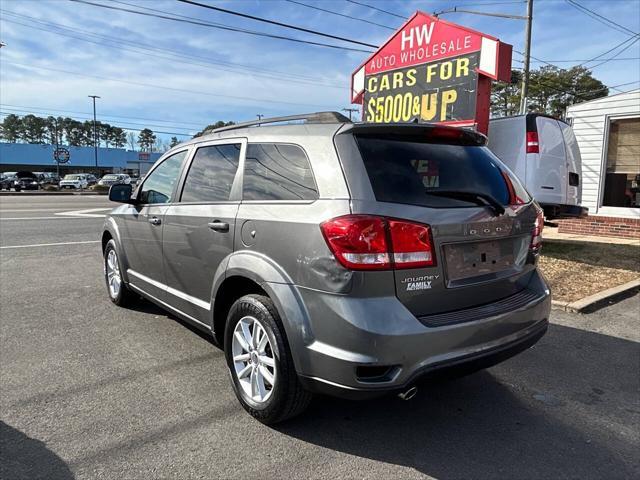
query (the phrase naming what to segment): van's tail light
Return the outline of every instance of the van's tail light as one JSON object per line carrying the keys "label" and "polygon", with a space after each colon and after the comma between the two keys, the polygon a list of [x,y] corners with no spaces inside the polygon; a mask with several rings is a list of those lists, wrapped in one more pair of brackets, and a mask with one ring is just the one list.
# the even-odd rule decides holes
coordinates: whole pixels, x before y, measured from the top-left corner
{"label": "van's tail light", "polygon": [[537,253],[540,249],[542,245],[542,234],[544,223],[544,214],[542,209],[538,209],[536,219],[534,223],[534,228],[532,232],[532,237],[530,247],[533,251]]}
{"label": "van's tail light", "polygon": [[329,220],[321,224],[321,229],[329,247],[339,263],[352,270],[384,270],[394,268],[401,269],[433,266],[435,262],[430,227],[426,225],[381,217],[366,215],[347,215]]}
{"label": "van's tail light", "polygon": [[526,153],[539,153],[539,138],[537,132],[533,131],[534,132],[526,132]]}

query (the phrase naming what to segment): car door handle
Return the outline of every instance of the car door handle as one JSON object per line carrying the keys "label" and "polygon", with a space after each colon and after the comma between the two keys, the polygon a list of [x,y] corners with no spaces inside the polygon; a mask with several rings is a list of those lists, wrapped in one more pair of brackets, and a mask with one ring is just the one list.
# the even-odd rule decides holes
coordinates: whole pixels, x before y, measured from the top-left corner
{"label": "car door handle", "polygon": [[153,216],[155,217],[151,217],[153,218],[148,219],[149,223],[150,223],[153,225],[161,225],[162,222],[160,218]]}
{"label": "car door handle", "polygon": [[219,232],[228,232],[229,230],[229,224],[225,222],[215,221],[208,223],[208,227],[213,230]]}

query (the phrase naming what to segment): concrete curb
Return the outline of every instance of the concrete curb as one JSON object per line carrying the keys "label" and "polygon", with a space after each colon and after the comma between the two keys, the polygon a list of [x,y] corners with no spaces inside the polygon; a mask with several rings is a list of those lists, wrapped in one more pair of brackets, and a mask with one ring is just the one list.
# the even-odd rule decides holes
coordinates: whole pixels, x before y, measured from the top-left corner
{"label": "concrete curb", "polygon": [[568,302],[552,300],[552,308],[574,313],[589,313],[597,309],[606,302],[620,296],[624,296],[631,293],[635,290],[640,290],[640,277],[624,284],[604,290],[595,294],[583,298],[573,302]]}
{"label": "concrete curb", "polygon": [[0,192],[0,196],[65,196],[76,195],[80,196],[85,195],[108,195],[108,192],[92,191],[72,192],[74,191],[23,191],[19,192]]}

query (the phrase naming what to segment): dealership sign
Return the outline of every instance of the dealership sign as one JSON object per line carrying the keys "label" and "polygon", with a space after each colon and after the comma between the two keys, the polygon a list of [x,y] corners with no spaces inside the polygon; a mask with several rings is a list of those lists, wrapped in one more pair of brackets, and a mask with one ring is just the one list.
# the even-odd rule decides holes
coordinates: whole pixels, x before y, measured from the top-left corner
{"label": "dealership sign", "polygon": [[61,148],[61,147],[54,150],[54,159],[57,163],[61,164],[65,164],[69,162],[70,158],[70,151],[65,148]]}
{"label": "dealership sign", "polygon": [[506,44],[491,36],[440,19],[421,12],[417,12],[352,74],[351,103],[363,104],[363,118],[365,122],[380,123],[416,122],[420,123],[435,122],[474,127],[485,134],[488,127],[491,85],[492,80],[511,81],[511,45]]}

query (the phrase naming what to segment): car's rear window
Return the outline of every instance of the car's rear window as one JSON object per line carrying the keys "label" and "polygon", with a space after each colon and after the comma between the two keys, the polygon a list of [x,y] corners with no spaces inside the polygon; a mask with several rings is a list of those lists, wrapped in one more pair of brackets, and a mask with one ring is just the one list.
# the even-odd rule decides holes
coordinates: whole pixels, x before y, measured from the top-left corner
{"label": "car's rear window", "polygon": [[[434,195],[429,192],[467,192],[489,195],[503,205],[511,204],[513,195],[525,202],[530,201],[530,197],[520,183],[486,147],[431,143],[408,137],[387,137],[363,135],[355,135],[377,201],[410,204],[437,208],[454,207],[468,207],[476,205],[469,201]],[[514,190],[511,194],[505,176],[508,178]]]}

